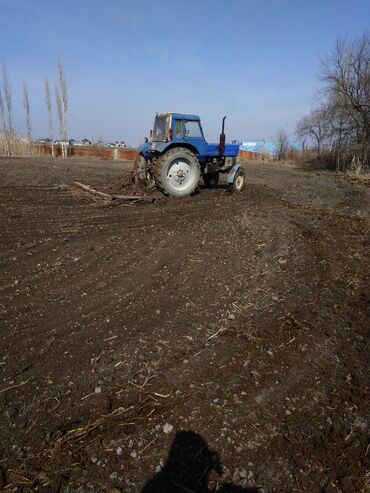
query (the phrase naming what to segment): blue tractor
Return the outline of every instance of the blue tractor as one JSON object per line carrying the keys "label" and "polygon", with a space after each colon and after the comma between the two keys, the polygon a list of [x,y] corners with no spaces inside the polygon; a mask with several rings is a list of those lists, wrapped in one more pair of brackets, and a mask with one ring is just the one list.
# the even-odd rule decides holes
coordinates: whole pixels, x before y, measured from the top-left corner
{"label": "blue tractor", "polygon": [[206,187],[217,187],[220,173],[227,173],[227,183],[230,191],[239,192],[243,190],[245,183],[244,169],[235,161],[240,147],[236,144],[226,144],[224,131],[225,117],[223,119],[219,143],[213,144],[206,143],[199,116],[190,114],[170,113],[156,115],[153,129],[150,133],[150,141],[146,140],[139,150],[139,155],[135,161],[132,174],[134,182],[145,181],[153,184],[165,194],[174,197],[182,197],[191,195],[197,188],[201,176]]}

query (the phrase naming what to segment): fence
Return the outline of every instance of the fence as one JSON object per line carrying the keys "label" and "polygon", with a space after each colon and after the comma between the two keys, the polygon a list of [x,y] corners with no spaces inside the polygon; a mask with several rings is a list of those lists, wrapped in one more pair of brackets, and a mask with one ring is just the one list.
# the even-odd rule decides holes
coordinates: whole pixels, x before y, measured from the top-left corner
{"label": "fence", "polygon": [[[97,158],[111,160],[133,160],[137,157],[138,153],[137,149],[133,148],[103,147],[101,146],[88,145],[90,146],[68,146],[68,155],[74,157]],[[245,150],[239,150],[238,159],[241,161],[256,160],[260,159],[259,153]],[[41,145],[39,146],[41,154],[52,155],[52,147],[49,143],[45,145]],[[62,149],[61,145],[54,145],[54,152],[56,156],[62,156]]]}
{"label": "fence", "polygon": [[[133,148],[105,147],[91,145],[87,146],[68,146],[68,155],[74,157],[97,158],[115,160],[133,160],[137,157],[138,153],[137,149]],[[39,146],[41,154],[52,155],[52,146],[49,144]],[[62,156],[62,145],[54,145],[54,152],[55,156]]]}
{"label": "fence", "polygon": [[237,157],[238,160],[244,162],[242,161],[256,160],[260,159],[260,157],[258,153],[252,151],[244,150],[240,150],[239,148],[238,159]]}

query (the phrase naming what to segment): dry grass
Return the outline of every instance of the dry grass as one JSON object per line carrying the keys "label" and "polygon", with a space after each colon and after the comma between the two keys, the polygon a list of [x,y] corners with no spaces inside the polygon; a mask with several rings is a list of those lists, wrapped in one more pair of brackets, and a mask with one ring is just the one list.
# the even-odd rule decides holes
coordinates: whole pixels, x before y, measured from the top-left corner
{"label": "dry grass", "polygon": [[5,137],[0,137],[0,156],[8,156],[25,157],[40,156],[42,155],[38,146],[34,145],[33,143],[26,139],[20,138],[15,135],[9,135]]}
{"label": "dry grass", "polygon": [[353,176],[361,177],[362,176],[368,176],[370,172],[369,164],[368,160],[361,160],[356,153],[350,151],[339,154],[335,152],[326,151],[319,154],[314,151],[308,150],[297,154],[295,160],[297,164],[305,168],[312,170],[324,170],[335,171],[341,173],[347,173]]}

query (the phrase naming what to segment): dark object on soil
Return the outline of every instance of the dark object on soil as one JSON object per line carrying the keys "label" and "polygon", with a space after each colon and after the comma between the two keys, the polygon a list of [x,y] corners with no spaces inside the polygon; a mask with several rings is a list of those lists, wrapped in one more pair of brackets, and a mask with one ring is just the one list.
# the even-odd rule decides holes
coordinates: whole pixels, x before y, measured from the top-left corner
{"label": "dark object on soil", "polygon": [[0,490],[1,490],[5,487],[6,483],[6,479],[5,472],[0,469]]}
{"label": "dark object on soil", "polygon": [[217,489],[218,493],[266,493],[266,491],[264,488],[254,487],[246,487],[246,488],[231,484],[232,483],[226,483],[221,485],[221,486],[218,490]]}
{"label": "dark object on soil", "polygon": [[208,486],[208,478],[211,471],[215,470],[218,474],[222,474],[222,468],[218,454],[210,450],[205,440],[198,434],[191,431],[178,431],[174,439],[166,463],[162,470],[152,479],[144,487],[141,493],[174,493],[186,491],[195,491],[201,493],[205,493],[209,491]]}
{"label": "dark object on soil", "polygon": [[219,172],[214,172],[216,173],[212,173],[204,174],[203,177],[204,183],[207,188],[216,188],[218,184],[219,180]]}
{"label": "dark object on soil", "polygon": [[[209,493],[214,490],[209,489],[208,484],[209,475],[213,471],[222,476],[223,471],[221,461],[218,453],[209,449],[206,441],[201,435],[191,431],[178,431],[174,439],[166,463],[162,470],[145,485],[140,493],[182,493],[185,491],[191,491],[195,493]],[[226,484],[221,486],[222,493],[260,493],[262,489],[256,488],[243,488],[236,485]]]}

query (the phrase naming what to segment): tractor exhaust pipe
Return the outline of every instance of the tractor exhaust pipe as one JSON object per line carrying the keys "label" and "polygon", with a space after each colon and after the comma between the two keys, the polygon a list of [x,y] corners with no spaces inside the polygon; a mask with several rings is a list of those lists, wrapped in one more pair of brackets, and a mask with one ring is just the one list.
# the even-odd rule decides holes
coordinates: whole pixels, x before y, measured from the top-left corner
{"label": "tractor exhaust pipe", "polygon": [[224,128],[226,116],[224,116],[222,122],[222,131],[219,138],[219,152],[220,156],[223,156],[225,148],[226,136],[225,138]]}

